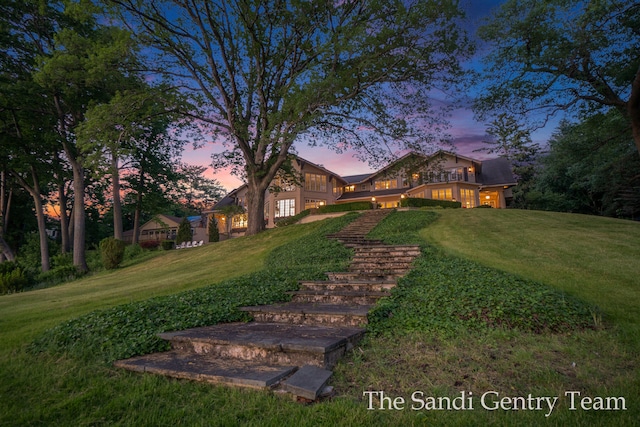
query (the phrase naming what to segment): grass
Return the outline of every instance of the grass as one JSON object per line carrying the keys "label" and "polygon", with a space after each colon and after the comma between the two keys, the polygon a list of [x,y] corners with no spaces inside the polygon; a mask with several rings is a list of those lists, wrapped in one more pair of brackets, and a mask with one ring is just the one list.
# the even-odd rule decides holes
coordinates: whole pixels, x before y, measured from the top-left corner
{"label": "grass", "polygon": [[[47,329],[97,310],[109,313],[110,307],[160,301],[190,289],[196,293],[226,280],[272,268],[275,261],[291,265],[314,254],[314,245],[290,251],[296,241],[314,242],[312,235],[338,219],[273,230],[254,237],[237,239],[190,250],[168,252],[144,262],[52,288],[0,297],[0,425],[441,425],[638,425],[640,386],[638,331],[639,282],[636,265],[640,248],[640,224],[599,218],[537,212],[485,210],[442,210],[435,222],[417,216],[392,218],[379,234],[402,241],[399,230],[425,246],[425,258],[432,249],[452,267],[471,265],[474,269],[572,294],[587,305],[597,304],[603,312],[599,329],[536,333],[503,327],[456,329],[454,334],[442,334],[426,328],[407,328],[404,322],[397,323],[397,333],[371,335],[338,365],[332,382],[340,395],[320,404],[304,406],[267,392],[232,389],[116,370],[98,359],[85,359],[64,352],[48,351],[32,354],[26,348]],[[494,389],[502,396],[558,396],[571,389],[590,396],[626,396],[628,411],[569,411],[565,397],[548,419],[539,411],[487,411],[477,407],[472,411],[367,410],[363,392],[367,390],[384,390],[388,395],[409,397],[418,390],[432,396],[455,396],[464,390],[477,396]],[[398,297],[400,306],[407,305]]]}

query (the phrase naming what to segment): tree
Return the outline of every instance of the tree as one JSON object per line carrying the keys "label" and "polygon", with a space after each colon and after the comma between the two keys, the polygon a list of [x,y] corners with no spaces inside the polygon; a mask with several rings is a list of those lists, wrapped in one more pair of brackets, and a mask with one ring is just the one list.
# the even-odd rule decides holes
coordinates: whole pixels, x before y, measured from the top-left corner
{"label": "tree", "polygon": [[185,216],[179,225],[176,236],[176,244],[180,244],[184,242],[191,242],[192,237],[191,223]]}
{"label": "tree", "polygon": [[280,0],[184,1],[108,0],[122,21],[150,48],[152,71],[172,77],[199,101],[199,108],[189,113],[209,126],[216,140],[224,142],[226,150],[214,158],[214,167],[233,165],[241,169],[248,186],[248,235],[264,230],[264,195],[271,181],[285,162],[294,143],[305,139],[313,144],[325,144],[334,148],[354,147],[370,158],[383,157],[396,147],[422,149],[436,137],[432,134],[442,123],[431,97],[435,92],[459,81],[461,74],[459,60],[470,53],[469,43],[455,21],[462,15],[454,0],[380,0],[318,1]]}
{"label": "tree", "polygon": [[507,109],[513,113],[529,117],[534,113],[545,112],[547,117],[561,111],[577,111],[590,114],[596,110],[614,109],[625,118],[626,125],[631,128],[637,150],[640,154],[640,30],[640,2],[627,0],[582,1],[578,0],[555,0],[542,2],[535,0],[508,0],[496,11],[490,22],[479,30],[480,37],[494,45],[487,59],[490,65],[487,71],[490,83],[476,104],[476,110],[482,115],[490,111]]}
{"label": "tree", "polygon": [[484,151],[491,154],[497,154],[510,160],[512,166],[512,170],[517,179],[518,185],[513,189],[514,195],[513,207],[524,207],[526,195],[530,190],[534,180],[535,174],[535,162],[539,149],[538,144],[534,144],[531,139],[530,130],[526,128],[518,122],[516,118],[505,113],[501,113],[489,124],[486,132],[491,138],[482,142],[489,146],[475,151]]}
{"label": "tree", "polygon": [[29,0],[23,3],[29,8],[21,17],[20,25],[35,22],[43,25],[35,25],[33,31],[24,32],[24,40],[37,44],[38,60],[32,74],[34,82],[38,84],[38,91],[48,103],[47,111],[56,121],[54,128],[58,135],[57,141],[61,146],[62,155],[71,167],[73,178],[73,263],[81,272],[88,269],[85,256],[85,182],[87,175],[87,153],[77,144],[76,129],[84,120],[87,108],[93,102],[107,102],[119,87],[128,87],[127,81],[133,76],[127,71],[136,68],[132,41],[127,32],[115,26],[101,25],[96,16],[101,12],[92,2],[83,0],[70,2],[51,0],[47,2]]}
{"label": "tree", "polygon": [[214,215],[211,215],[209,219],[208,226],[208,235],[209,241],[210,243],[217,242],[220,240],[220,236],[218,227],[218,223]]}
{"label": "tree", "polygon": [[[122,241],[123,225],[121,198],[120,170],[136,151],[135,145],[140,139],[148,137],[149,130],[161,122],[173,133],[179,134],[181,126],[176,115],[181,106],[182,101],[172,88],[161,85],[153,88],[141,81],[131,81],[131,86],[128,90],[118,91],[107,103],[94,103],[85,114],[85,119],[77,128],[78,144],[83,150],[92,154],[88,156],[87,163],[94,170],[101,168],[107,159],[107,173],[111,178],[114,237]],[[183,143],[177,139],[171,139],[181,147]]]}
{"label": "tree", "polygon": [[527,197],[527,202],[532,208],[566,211],[626,218],[636,218],[640,212],[640,159],[637,155],[630,131],[624,125],[624,119],[613,110],[607,114],[594,116],[579,123],[563,122],[550,140],[549,151],[541,160],[542,166],[536,179],[535,189]]}

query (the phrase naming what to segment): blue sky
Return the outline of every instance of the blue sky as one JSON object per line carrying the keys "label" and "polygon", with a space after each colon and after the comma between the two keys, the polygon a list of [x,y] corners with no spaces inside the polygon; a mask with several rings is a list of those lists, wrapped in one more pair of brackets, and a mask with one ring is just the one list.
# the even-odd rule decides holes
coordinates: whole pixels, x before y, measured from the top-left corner
{"label": "blue sky", "polygon": [[[473,151],[482,147],[485,136],[486,123],[476,121],[470,108],[462,108],[454,111],[449,120],[451,125],[448,132],[453,138],[453,142],[459,154],[482,159],[487,156],[482,153]],[[340,175],[352,175],[366,173],[372,171],[368,164],[360,161],[350,152],[338,154],[326,148],[320,147],[309,147],[302,142],[295,147],[300,156],[314,163],[322,165],[326,168]],[[472,37],[478,27],[491,11],[505,0],[462,0],[461,5],[467,13],[467,31]],[[222,149],[211,142],[203,148],[185,153],[184,160],[189,163],[208,166],[211,162],[211,154]],[[207,173],[207,177],[217,179],[228,191],[237,187],[243,183],[236,177],[230,175],[228,171],[220,170],[214,172],[210,167]],[[537,131],[532,135],[534,142],[544,145],[555,128],[557,121],[550,123],[544,128]],[[476,57],[466,65],[470,67],[477,67],[480,59]]]}

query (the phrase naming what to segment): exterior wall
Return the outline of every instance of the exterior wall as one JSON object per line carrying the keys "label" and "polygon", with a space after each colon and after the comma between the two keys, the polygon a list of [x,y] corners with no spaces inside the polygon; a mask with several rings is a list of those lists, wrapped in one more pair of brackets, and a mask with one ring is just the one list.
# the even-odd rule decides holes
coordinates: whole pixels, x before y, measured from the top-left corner
{"label": "exterior wall", "polygon": [[294,167],[303,180],[300,186],[283,186],[283,190],[276,193],[268,191],[265,195],[265,220],[268,228],[273,228],[278,219],[295,215],[306,209],[335,203],[341,192],[333,190],[341,190],[344,184],[342,180],[328,171],[305,162],[294,162]]}

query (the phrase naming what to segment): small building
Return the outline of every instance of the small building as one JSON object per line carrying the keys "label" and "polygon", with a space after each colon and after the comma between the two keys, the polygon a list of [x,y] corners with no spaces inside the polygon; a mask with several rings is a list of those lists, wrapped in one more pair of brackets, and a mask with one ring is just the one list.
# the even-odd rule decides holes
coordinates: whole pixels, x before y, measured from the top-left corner
{"label": "small building", "polygon": [[[148,241],[155,241],[160,242],[166,240],[175,240],[182,218],[163,214],[158,214],[140,227],[140,233],[138,241],[140,243]],[[205,218],[201,216],[192,216],[187,218],[190,221],[193,241],[208,241],[207,236],[207,226]],[[128,230],[123,233],[123,240],[128,243],[133,243],[133,230]]]}

